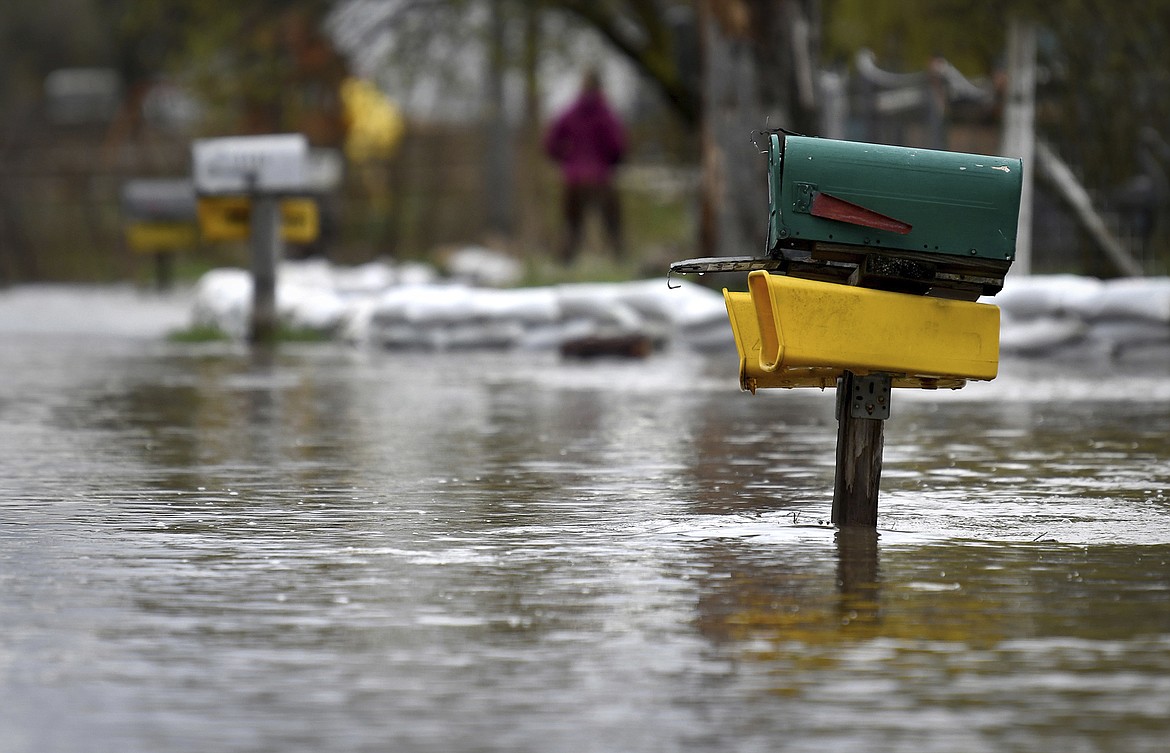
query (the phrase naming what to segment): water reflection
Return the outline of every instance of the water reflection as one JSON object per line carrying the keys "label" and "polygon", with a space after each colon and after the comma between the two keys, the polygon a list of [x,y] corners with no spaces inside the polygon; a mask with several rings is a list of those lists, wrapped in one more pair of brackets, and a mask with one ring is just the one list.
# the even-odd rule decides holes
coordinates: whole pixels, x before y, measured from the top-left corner
{"label": "water reflection", "polygon": [[838,609],[842,624],[852,626],[875,625],[881,621],[878,535],[876,531],[847,528],[834,532],[837,552],[837,581],[841,596]]}

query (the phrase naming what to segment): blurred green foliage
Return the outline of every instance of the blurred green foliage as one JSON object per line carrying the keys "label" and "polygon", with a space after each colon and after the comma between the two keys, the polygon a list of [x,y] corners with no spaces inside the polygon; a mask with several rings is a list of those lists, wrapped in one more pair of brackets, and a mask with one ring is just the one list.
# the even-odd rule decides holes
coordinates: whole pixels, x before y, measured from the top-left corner
{"label": "blurred green foliage", "polygon": [[932,56],[940,54],[969,76],[989,72],[1003,54],[1005,30],[1004,13],[1007,4],[995,1],[973,2],[969,0],[823,0],[824,28],[823,53],[826,61],[849,61],[860,48],[872,49],[885,67],[892,70],[911,71],[923,70]]}

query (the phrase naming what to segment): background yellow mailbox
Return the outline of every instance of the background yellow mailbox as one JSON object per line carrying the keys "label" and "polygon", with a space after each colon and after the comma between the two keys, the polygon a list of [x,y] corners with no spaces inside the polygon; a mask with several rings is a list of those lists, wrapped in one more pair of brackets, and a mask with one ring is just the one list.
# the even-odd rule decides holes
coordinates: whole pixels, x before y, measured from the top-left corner
{"label": "background yellow mailbox", "polygon": [[138,221],[128,223],[125,229],[126,244],[133,251],[140,253],[153,254],[181,249],[193,248],[197,241],[196,228],[192,224],[174,222],[170,223]]}
{"label": "background yellow mailbox", "polygon": [[126,243],[131,250],[139,253],[156,254],[194,248],[198,239],[196,229],[196,202],[194,189],[190,180],[181,178],[152,178],[127,181],[122,187],[121,197]]}
{"label": "background yellow mailbox", "polygon": [[[200,197],[197,208],[200,228],[203,238],[210,241],[240,241],[249,239],[252,208],[252,200],[246,196],[221,196],[217,197]],[[281,236],[284,241],[295,243],[309,243],[317,238],[320,226],[318,206],[313,198],[287,198],[280,201]]]}

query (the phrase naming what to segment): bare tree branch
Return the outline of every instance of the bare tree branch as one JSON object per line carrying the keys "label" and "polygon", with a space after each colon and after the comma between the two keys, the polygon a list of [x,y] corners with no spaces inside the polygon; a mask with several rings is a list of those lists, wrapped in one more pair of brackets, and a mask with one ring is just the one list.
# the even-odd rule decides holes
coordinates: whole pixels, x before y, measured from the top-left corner
{"label": "bare tree branch", "polygon": [[695,127],[699,120],[698,92],[680,76],[673,35],[660,4],[651,0],[627,0],[623,2],[591,2],[587,0],[549,0],[548,5],[570,13],[596,30],[653,82],[683,121]]}

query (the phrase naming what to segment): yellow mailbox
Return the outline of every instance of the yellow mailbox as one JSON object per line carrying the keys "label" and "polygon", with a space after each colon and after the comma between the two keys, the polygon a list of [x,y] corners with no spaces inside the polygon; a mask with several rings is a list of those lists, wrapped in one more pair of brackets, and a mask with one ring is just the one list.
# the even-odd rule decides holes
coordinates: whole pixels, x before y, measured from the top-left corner
{"label": "yellow mailbox", "polygon": [[[203,238],[210,241],[240,241],[249,239],[252,201],[248,196],[199,197],[197,208],[199,223]],[[286,241],[296,243],[309,243],[316,239],[319,232],[319,215],[316,201],[311,198],[285,198],[280,201],[281,227],[281,237]]]}
{"label": "yellow mailbox", "polygon": [[993,305],[862,288],[754,271],[748,275],[748,293],[723,291],[740,359],[740,382],[745,391],[771,387],[831,387],[846,370],[859,375],[888,375],[894,387],[960,388],[969,380],[991,380],[998,374],[999,310]]}
{"label": "yellow mailbox", "polygon": [[188,223],[173,222],[169,223],[161,222],[135,221],[126,224],[125,235],[128,247],[135,252],[153,254],[187,248],[193,248],[197,242],[197,235],[195,227]]}
{"label": "yellow mailbox", "polygon": [[195,225],[196,211],[195,191],[190,180],[181,178],[150,178],[129,180],[121,188],[121,202],[126,242],[130,249],[138,253],[156,254],[194,248],[198,239]]}

